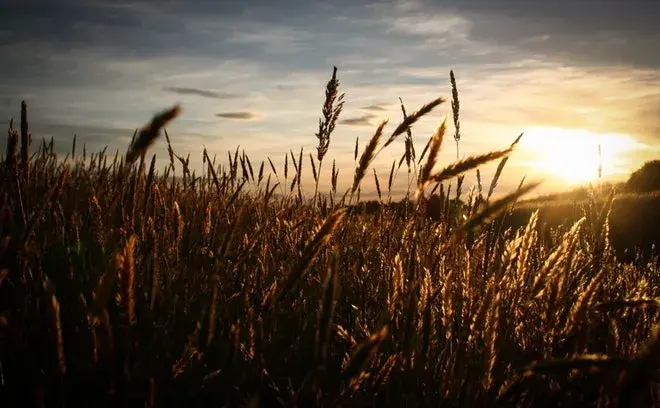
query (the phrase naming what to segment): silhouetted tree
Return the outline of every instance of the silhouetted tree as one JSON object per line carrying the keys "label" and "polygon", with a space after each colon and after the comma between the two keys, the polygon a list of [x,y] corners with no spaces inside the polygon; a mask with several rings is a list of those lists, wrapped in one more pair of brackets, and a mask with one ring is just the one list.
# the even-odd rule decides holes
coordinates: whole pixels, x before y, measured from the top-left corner
{"label": "silhouetted tree", "polygon": [[626,186],[629,191],[640,193],[660,190],[660,160],[647,161],[640,169],[639,169],[631,174]]}

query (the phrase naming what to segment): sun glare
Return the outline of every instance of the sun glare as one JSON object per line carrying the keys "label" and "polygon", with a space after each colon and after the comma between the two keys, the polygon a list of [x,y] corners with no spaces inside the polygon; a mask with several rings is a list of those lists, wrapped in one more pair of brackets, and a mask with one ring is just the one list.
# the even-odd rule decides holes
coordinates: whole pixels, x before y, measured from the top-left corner
{"label": "sun glare", "polygon": [[603,179],[625,175],[630,171],[629,153],[638,147],[639,143],[632,136],[623,134],[600,134],[578,129],[569,129],[546,127],[534,127],[526,130],[520,147],[526,151],[530,167],[547,175],[556,177],[570,184],[584,184],[597,181],[599,177],[599,166],[603,165],[601,169]]}

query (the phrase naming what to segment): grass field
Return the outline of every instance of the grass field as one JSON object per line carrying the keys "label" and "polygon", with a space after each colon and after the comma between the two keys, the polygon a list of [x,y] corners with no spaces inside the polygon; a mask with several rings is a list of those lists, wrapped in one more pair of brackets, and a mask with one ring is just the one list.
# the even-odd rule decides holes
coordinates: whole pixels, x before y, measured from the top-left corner
{"label": "grass field", "polygon": [[[657,255],[660,244],[660,231],[657,227],[660,223],[660,192],[642,193],[622,193],[615,196],[612,202],[609,220],[609,235],[610,243],[618,260],[626,262],[643,261],[649,262]],[[508,225],[515,227],[519,227],[525,224],[533,212],[539,210],[539,218],[549,229],[558,228],[568,223],[577,221],[583,214],[584,208],[590,204],[588,199],[580,200],[562,200],[538,202],[534,200],[524,202],[509,214]],[[601,196],[598,200],[602,205],[606,198]]]}
{"label": "grass field", "polygon": [[[624,263],[616,259],[608,234],[614,212],[624,219],[634,217],[612,200],[591,198],[574,217],[561,217],[554,229],[539,230],[541,213],[533,212],[521,229],[506,228],[502,218],[534,186],[526,184],[496,200],[480,190],[460,208],[447,205],[435,209],[441,216],[432,223],[427,216],[426,186],[454,179],[493,159],[504,165],[511,149],[470,157],[435,172],[435,160],[447,128],[441,124],[418,160],[417,199],[403,210],[387,205],[370,214],[345,208],[356,203],[359,187],[375,155],[443,101],[439,99],[406,116],[388,138],[382,125],[358,157],[354,182],[340,200],[333,170],[333,191],[305,195],[300,187],[302,153],[284,169],[264,163],[258,168],[236,152],[228,166],[217,165],[204,153],[205,174],[192,176],[185,161],[170,149],[170,166],[157,172],[146,151],[178,110],[165,110],[136,135],[125,156],[109,157],[103,152],[83,153],[74,145],[66,161],[56,159],[52,142],[30,146],[25,105],[19,130],[10,129],[7,153],[1,164],[0,223],[0,397],[6,406],[298,406],[349,407],[368,406],[646,406],[660,403],[657,369],[660,356],[660,332],[655,328],[660,295],[657,262]],[[328,84],[316,159],[310,155],[315,179],[342,103],[332,79]],[[386,193],[389,184],[382,180],[378,193]],[[273,194],[277,186],[286,186],[286,194]],[[458,103],[451,104],[458,125]]]}

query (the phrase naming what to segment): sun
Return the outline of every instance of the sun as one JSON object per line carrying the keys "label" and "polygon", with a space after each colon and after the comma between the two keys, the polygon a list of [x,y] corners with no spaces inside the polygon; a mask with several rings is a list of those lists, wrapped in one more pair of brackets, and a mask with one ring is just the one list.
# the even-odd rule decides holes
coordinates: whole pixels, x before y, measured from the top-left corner
{"label": "sun", "polygon": [[526,151],[530,167],[546,175],[558,178],[569,184],[586,184],[610,177],[629,172],[629,163],[627,163],[627,153],[636,148],[638,143],[631,135],[607,133],[609,134],[594,133],[586,130],[545,127],[533,127],[526,130],[521,142],[521,149]]}

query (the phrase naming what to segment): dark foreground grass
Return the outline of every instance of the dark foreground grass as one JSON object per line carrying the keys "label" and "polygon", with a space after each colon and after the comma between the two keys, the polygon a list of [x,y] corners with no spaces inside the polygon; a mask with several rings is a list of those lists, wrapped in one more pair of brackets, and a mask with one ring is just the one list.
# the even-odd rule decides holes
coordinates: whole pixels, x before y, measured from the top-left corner
{"label": "dark foreground grass", "polygon": [[[186,162],[170,149],[171,164],[159,173],[144,152],[154,134],[140,132],[129,149],[133,165],[100,152],[83,156],[73,148],[66,161],[56,160],[52,143],[30,148],[27,123],[23,135],[11,130],[0,176],[0,396],[3,406],[251,406],[393,406],[641,406],[657,403],[660,389],[657,378],[660,341],[656,329],[659,290],[656,264],[622,264],[615,257],[607,235],[611,202],[588,202],[578,220],[544,234],[539,233],[536,213],[521,230],[506,229],[497,215],[509,211],[526,187],[497,201],[478,195],[462,208],[441,207],[439,221],[429,222],[424,197],[404,211],[384,206],[371,215],[345,210],[353,194],[336,200],[333,194],[318,193],[311,204],[295,186],[300,186],[301,160],[295,156],[289,173],[268,164],[258,169],[236,152],[228,166],[216,166],[205,152],[206,171],[200,177],[189,173]],[[433,162],[443,138],[436,131],[425,163]],[[365,150],[358,166],[368,167],[377,143],[371,152]],[[286,186],[287,195],[274,195],[277,184]],[[446,167],[467,171],[464,163]],[[424,183],[439,176],[428,173]]]}

